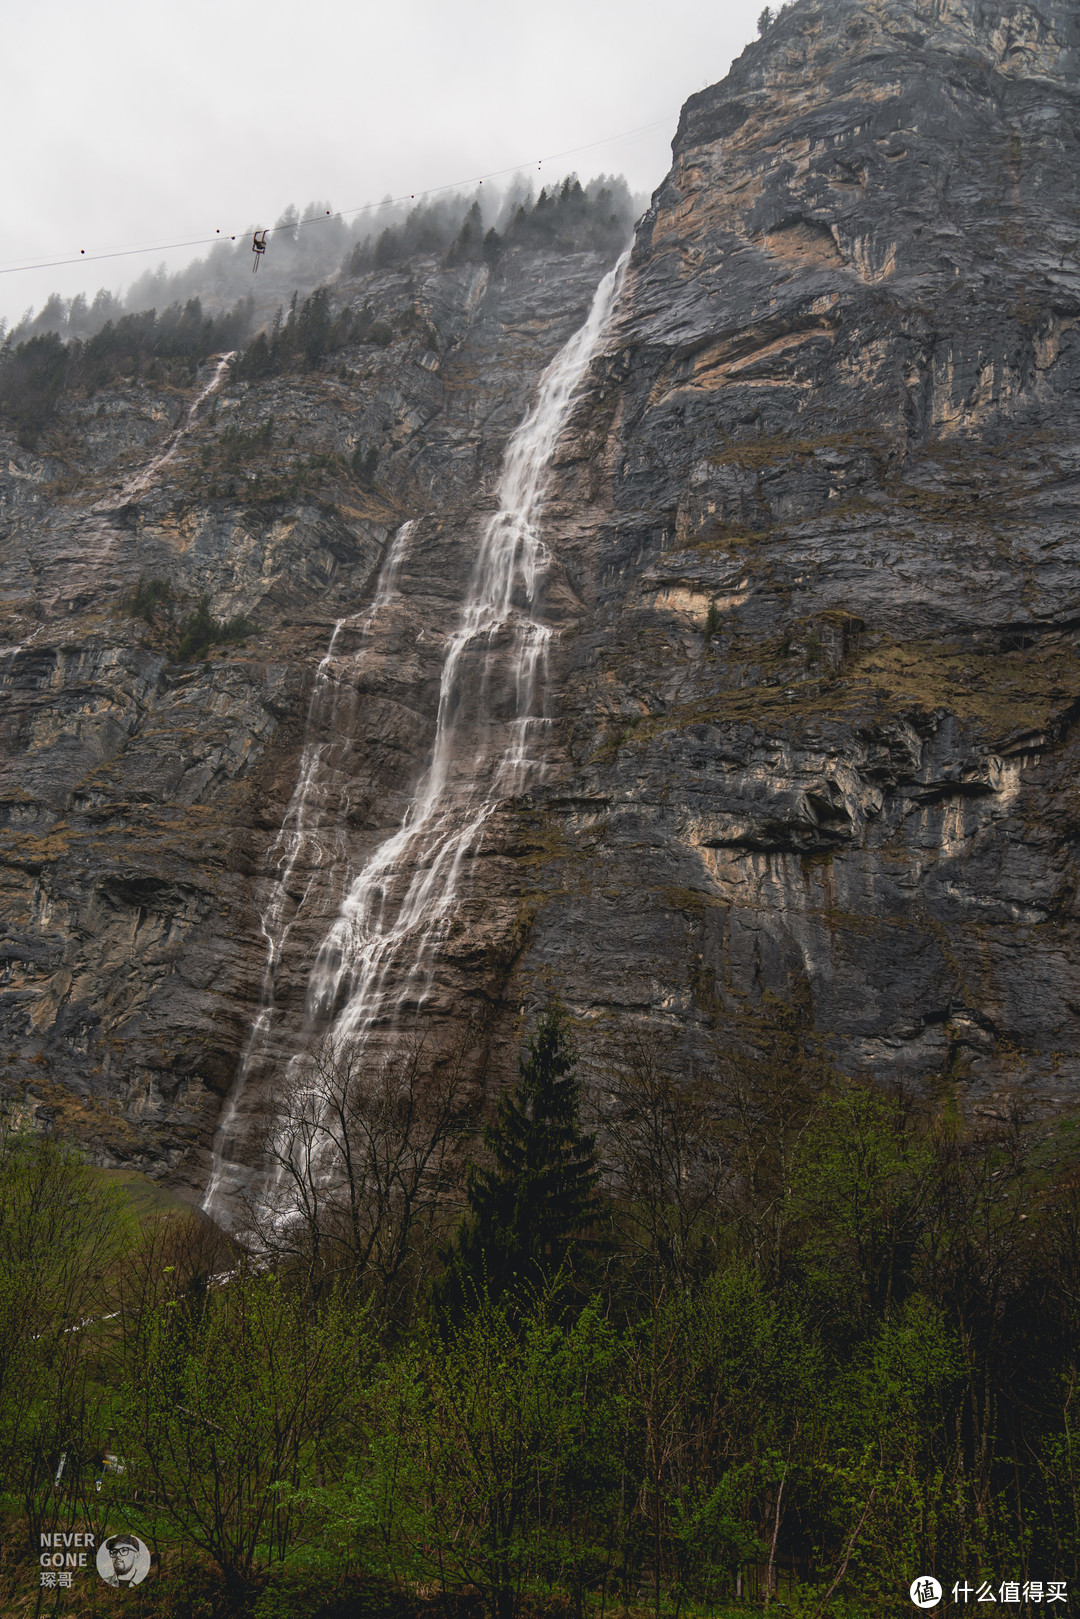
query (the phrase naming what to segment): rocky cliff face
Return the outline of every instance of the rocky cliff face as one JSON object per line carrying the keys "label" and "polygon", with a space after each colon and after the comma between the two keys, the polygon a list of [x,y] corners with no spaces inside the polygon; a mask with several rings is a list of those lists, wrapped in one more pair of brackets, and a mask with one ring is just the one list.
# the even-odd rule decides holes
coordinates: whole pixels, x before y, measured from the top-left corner
{"label": "rocky cliff face", "polygon": [[579,605],[560,677],[566,748],[559,782],[525,819],[561,850],[542,866],[528,973],[551,972],[586,1014],[661,1019],[693,1049],[704,1029],[754,1025],[770,995],[794,1009],[844,1067],[890,1080],[953,1079],[981,1106],[1011,1091],[1038,1105],[1076,1098],[1078,1039],[1076,884],[1080,447],[1080,267],[1077,256],[1080,14],[1074,5],[979,4],[976,0],[802,0],[738,61],[728,79],[687,103],[674,145],[674,166],[639,230],[620,324],[560,472],[556,547]]}
{"label": "rocky cliff face", "polygon": [[[482,1007],[489,1078],[506,1070],[519,1006],[556,991],[601,1045],[620,1029],[657,1028],[686,1067],[714,1060],[717,1044],[750,1049],[782,1014],[850,1071],[954,1087],[981,1108],[1018,1094],[1040,1108],[1074,1100],[1080,1051],[1075,904],[1076,718],[1080,713],[1080,266],[1078,262],[1080,19],[1074,6],[953,0],[801,0],[680,120],[672,170],[640,227],[608,342],[557,451],[544,522],[550,652],[544,768],[529,791],[501,802],[466,873],[423,1008],[424,1023],[448,1031]],[[343,352],[320,371],[239,385],[224,371],[169,460],[148,475],[193,401],[133,385],[73,410],[46,454],[7,449],[3,478],[4,890],[8,1091],[113,1159],[135,1161],[196,1190],[205,1181],[210,1139],[265,992],[266,920],[299,771],[317,750],[320,785],[277,912],[273,1039],[252,1082],[251,1116],[299,1034],[310,964],[350,877],[402,818],[431,748],[445,643],[482,531],[502,451],[542,367],[583,317],[604,265],[594,256],[518,256],[497,271],[419,264],[340,288],[396,325],[393,344]],[[168,579],[176,599],[261,625],[245,645],[181,664],[163,631],[120,610],[139,579]],[[334,620],[365,612],[387,542],[408,518],[393,613],[380,613],[362,660],[339,640],[332,700],[311,701]],[[379,458],[373,489],[350,469],[373,449]]]}
{"label": "rocky cliff face", "polygon": [[[5,441],[0,486],[2,746],[3,1088],[19,1109],[80,1137],[103,1162],[130,1161],[198,1192],[205,1177],[209,1141],[260,1003],[266,954],[262,915],[282,851],[278,837],[300,770],[316,675],[337,619],[361,614],[371,599],[387,542],[409,516],[418,517],[384,656],[324,714],[346,766],[321,784],[323,818],[353,864],[399,816],[429,746],[445,621],[469,571],[469,540],[538,373],[584,317],[605,263],[595,254],[518,253],[491,270],[426,261],[344,282],[336,298],[380,317],[382,342],[355,344],[320,369],[241,384],[215,360],[185,396],[134,383],[71,406],[36,454]],[[316,834],[294,874],[309,902],[276,988],[287,1017],[292,990],[302,1001],[309,954],[337,908],[343,871]],[[259,632],[181,659],[178,634],[203,597],[216,627],[244,616]],[[141,583],[169,589],[149,622],[131,611]]]}

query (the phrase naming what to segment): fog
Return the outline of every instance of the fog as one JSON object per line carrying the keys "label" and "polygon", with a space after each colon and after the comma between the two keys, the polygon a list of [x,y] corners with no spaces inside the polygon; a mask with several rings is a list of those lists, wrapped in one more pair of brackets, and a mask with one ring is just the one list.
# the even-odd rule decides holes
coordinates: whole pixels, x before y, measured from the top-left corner
{"label": "fog", "polygon": [[46,332],[83,339],[122,315],[154,309],[161,311],[199,298],[203,313],[216,317],[244,305],[246,312],[234,332],[238,338],[270,319],[295,293],[302,297],[341,274],[373,267],[409,253],[444,253],[455,246],[468,257],[466,239],[459,240],[463,225],[477,247],[488,229],[519,241],[536,236],[523,218],[548,192],[559,199],[573,187],[579,204],[561,212],[581,216],[550,232],[553,247],[596,248],[610,256],[627,244],[646,197],[632,194],[622,177],[599,175],[580,188],[575,176],[536,187],[530,175],[519,174],[507,187],[478,185],[471,193],[452,192],[427,199],[387,200],[346,220],[319,201],[300,211],[291,205],[265,234],[265,248],[256,268],[250,235],[219,240],[203,255],[172,271],[159,264],[145,271],[119,294],[101,288],[91,300],[81,293],[68,298],[53,292],[37,309],[8,324],[2,354],[26,338]]}
{"label": "fog", "polygon": [[[250,277],[249,232],[279,222],[290,203],[321,222],[296,231],[307,273],[321,252],[328,274],[367,219],[356,211],[390,195],[405,201],[439,187],[471,195],[515,183],[549,184],[569,173],[623,175],[634,194],[648,195],[665,173],[680,105],[690,93],[719,78],[755,32],[760,0],[670,0],[662,14],[650,0],[557,0],[533,7],[489,0],[400,0],[396,6],[317,0],[298,6],[279,0],[190,0],[183,10],[156,0],[102,0],[92,8],[71,0],[43,0],[35,7],[10,8],[4,21],[7,57],[23,69],[7,83],[0,121],[9,160],[0,246],[0,316],[11,326],[54,293],[66,299],[104,289],[131,306],[192,290],[227,299],[248,294],[267,272],[264,299],[283,292],[291,274],[279,235],[276,271],[269,252],[257,278]],[[208,246],[164,246],[211,241],[224,236],[205,267],[170,293],[162,278],[207,255]]]}

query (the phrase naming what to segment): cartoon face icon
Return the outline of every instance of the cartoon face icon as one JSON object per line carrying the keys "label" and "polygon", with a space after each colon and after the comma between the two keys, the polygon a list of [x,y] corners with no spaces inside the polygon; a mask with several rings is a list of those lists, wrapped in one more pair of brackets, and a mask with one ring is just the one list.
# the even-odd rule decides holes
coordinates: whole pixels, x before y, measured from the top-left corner
{"label": "cartoon face icon", "polygon": [[150,1566],[150,1552],[139,1538],[124,1532],[108,1539],[99,1547],[96,1560],[99,1573],[107,1584],[118,1587],[138,1584],[145,1578]]}

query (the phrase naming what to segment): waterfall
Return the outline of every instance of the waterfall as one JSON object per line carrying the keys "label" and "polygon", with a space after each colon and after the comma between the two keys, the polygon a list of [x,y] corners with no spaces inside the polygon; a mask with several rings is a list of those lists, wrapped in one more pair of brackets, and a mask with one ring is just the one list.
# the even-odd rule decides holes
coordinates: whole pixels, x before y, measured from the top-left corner
{"label": "waterfall", "polygon": [[219,357],[212,376],[191,404],[182,423],[175,429],[165,448],[118,489],[94,502],[87,515],[68,533],[67,548],[56,549],[48,567],[61,569],[60,581],[46,605],[49,615],[72,610],[84,601],[92,600],[101,588],[101,577],[124,537],[115,521],[118,511],[148,490],[160,469],[172,461],[194,424],[205,400],[219,389],[235,350]]}
{"label": "waterfall", "polygon": [[[375,596],[366,612],[343,617],[335,622],[326,652],[318,666],[307,713],[304,744],[295,785],[279,831],[266,859],[273,876],[260,915],[260,931],[266,947],[259,1006],[241,1056],[237,1073],[215,1135],[212,1171],[202,1206],[210,1210],[218,1195],[227,1164],[222,1151],[229,1139],[251,1071],[263,1054],[273,1020],[276,973],[285,943],[319,873],[346,859],[340,812],[327,829],[325,813],[336,772],[331,757],[336,739],[351,730],[341,711],[353,689],[351,681],[368,650],[371,633],[384,610],[395,600],[399,574],[416,522],[408,521],[397,530],[384,550]],[[338,645],[347,631],[354,630],[358,642],[352,654],[339,655]],[[308,878],[300,895],[293,893],[294,877],[301,859]],[[312,740],[319,733],[330,736],[330,741]]]}
{"label": "waterfall", "polygon": [[[397,530],[385,549],[374,599],[366,613],[346,616],[335,622],[327,651],[317,669],[305,727],[305,741],[296,784],[267,861],[276,874],[259,926],[268,948],[263,987],[263,1006],[272,992],[273,977],[292,924],[285,919],[291,903],[293,920],[302,907],[307,893],[291,900],[292,876],[302,854],[309,872],[346,858],[340,815],[331,828],[331,843],[324,842],[327,829],[316,813],[324,808],[330,795],[334,742],[309,740],[317,730],[339,739],[351,728],[342,724],[343,693],[353,691],[347,675],[353,674],[367,653],[371,632],[387,606],[395,599],[400,569],[416,522],[408,521]],[[358,635],[355,652],[342,658],[338,652],[338,642],[350,628]]]}
{"label": "waterfall", "polygon": [[[454,915],[467,862],[478,851],[486,822],[502,801],[523,791],[536,769],[531,746],[534,734],[549,722],[536,705],[552,631],[539,619],[539,595],[547,555],[540,533],[541,510],[552,456],[611,316],[627,255],[599,284],[588,317],[543,373],[535,402],[507,446],[498,493],[498,507],[483,535],[458,619],[445,644],[432,753],[399,828],[378,846],[346,888],[339,911],[317,951],[308,982],[304,1024],[309,1045],[327,1036],[336,1048],[361,1044],[375,1023],[391,1021],[403,1003],[420,1006],[430,986],[440,946]],[[221,1198],[230,1133],[244,1081],[240,1078],[218,1132],[205,1209]],[[304,1055],[293,1059],[289,1081],[296,1090],[304,1088]],[[279,957],[283,936],[267,940],[270,963]],[[300,776],[318,773],[318,759],[306,757]],[[257,1022],[248,1046],[264,1037]],[[388,988],[392,968],[397,980],[392,996]],[[297,815],[292,836],[300,835]]]}
{"label": "waterfall", "polygon": [[230,351],[220,357],[211,379],[193,401],[182,424],[177,428],[166,449],[124,485],[116,498],[123,505],[148,489],[156,473],[174,458],[182,442],[194,424],[201,406],[220,386],[227,368],[236,351]]}

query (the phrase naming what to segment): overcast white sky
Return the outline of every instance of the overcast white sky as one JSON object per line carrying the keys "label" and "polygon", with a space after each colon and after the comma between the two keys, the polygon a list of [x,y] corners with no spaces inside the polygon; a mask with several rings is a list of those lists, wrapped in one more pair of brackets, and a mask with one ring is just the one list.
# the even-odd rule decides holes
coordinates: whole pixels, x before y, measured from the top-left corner
{"label": "overcast white sky", "polygon": [[663,178],[680,105],[687,95],[720,77],[755,32],[759,0],[298,0],[8,0],[4,10],[5,83],[0,119],[5,194],[0,236],[0,316],[12,321],[52,292],[119,290],[156,262],[175,268],[196,256],[195,249],[8,274],[11,266],[197,237],[273,223],[287,204],[326,198],[337,209],[472,178],[518,164],[537,174],[536,159],[658,121],[659,127],[545,164],[543,174],[624,172],[634,190],[649,191]]}

